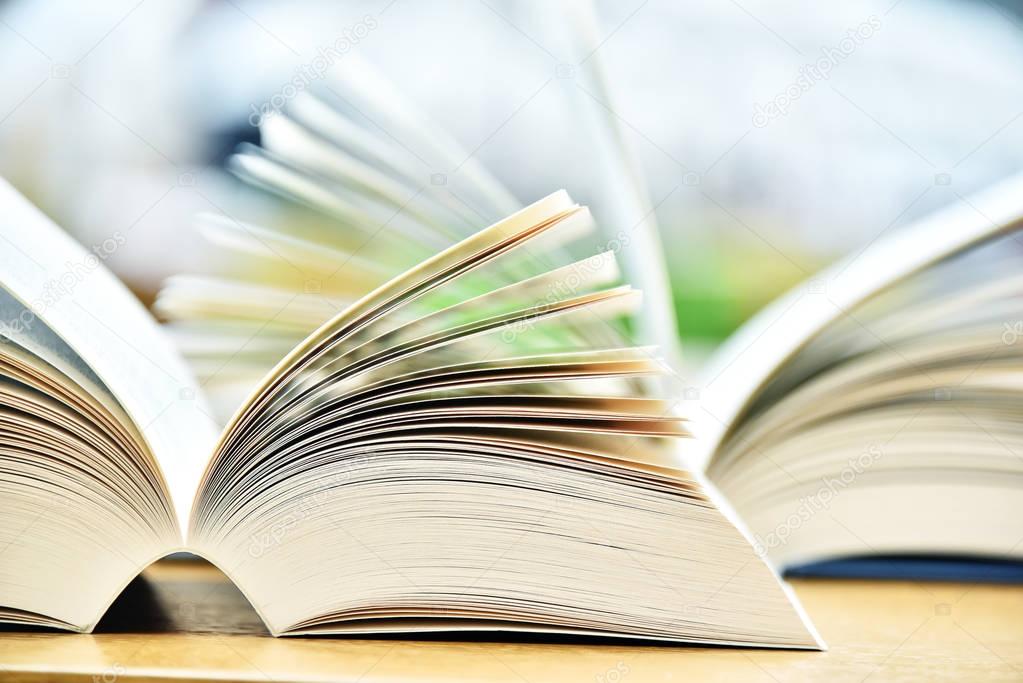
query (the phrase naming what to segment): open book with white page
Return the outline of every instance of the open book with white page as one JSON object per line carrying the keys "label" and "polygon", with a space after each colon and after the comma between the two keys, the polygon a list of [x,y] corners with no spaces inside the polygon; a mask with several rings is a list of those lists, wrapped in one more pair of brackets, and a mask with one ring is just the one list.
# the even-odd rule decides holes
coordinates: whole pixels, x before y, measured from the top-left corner
{"label": "open book with white page", "polygon": [[[1023,496],[1019,483],[1021,337],[1017,237],[1021,183],[1012,179],[840,263],[763,313],[710,366],[691,441],[669,402],[652,397],[644,378],[664,371],[651,349],[608,344],[616,335],[605,320],[637,303],[628,287],[606,287],[618,277],[609,253],[547,271],[526,255],[533,249],[548,255],[588,225],[587,212],[558,192],[436,255],[356,301],[302,342],[262,380],[220,435],[188,368],[146,312],[102,265],[5,184],[0,232],[4,249],[0,465],[1,621],[88,631],[121,589],[151,561],[183,548],[209,558],[237,582],[274,634],[480,629],[522,629],[763,646],[818,647],[822,642],[770,566],[868,552],[947,552],[989,557],[1018,557]],[[704,479],[704,469],[736,507],[738,516]],[[679,442],[697,451],[688,459],[678,456]]]}
{"label": "open book with white page", "polygon": [[5,183],[0,186],[4,343],[0,345],[0,621],[89,632],[127,583],[153,560],[184,549],[208,558],[236,582],[274,635],[439,630],[535,630],[727,644],[812,648],[822,644],[787,588],[718,504],[699,474],[686,469],[677,456],[677,439],[687,433],[670,400],[651,397],[646,380],[664,370],[652,349],[608,344],[608,318],[637,304],[636,292],[617,285],[612,253],[549,269],[528,253],[548,253],[589,226],[589,214],[560,191],[445,249],[361,297],[305,338],[265,376],[219,434],[189,369],[144,309],[93,254],[77,245]]}
{"label": "open book with white page", "polygon": [[[1023,174],[970,196],[944,184],[949,206],[911,225],[886,228],[862,249],[777,300],[726,342],[697,377],[667,388],[697,438],[680,440],[689,470],[706,474],[738,513],[758,551],[779,568],[862,555],[949,555],[1010,560],[1023,558],[1023,370]],[[422,254],[479,228],[481,215],[502,215],[509,193],[471,160],[465,189],[424,186],[422,163],[393,140],[394,135],[421,150],[443,146],[440,166],[473,157],[435,127],[377,75],[353,84],[343,80],[363,67],[341,73],[325,94],[302,93],[281,113],[263,122],[260,146],[244,145],[230,165],[255,193],[237,208],[258,227],[227,215],[206,217],[199,228],[217,250],[217,271],[173,276],[158,298],[155,308],[215,404],[233,407],[286,351],[359,293],[420,260]],[[625,223],[605,232],[608,248],[631,252],[632,263],[658,259]],[[639,191],[624,176],[619,191]],[[318,286],[312,294],[303,279],[312,277]]]}
{"label": "open book with white page", "polygon": [[[918,553],[1018,558],[1023,554],[1023,284],[1019,275],[1023,179],[1014,178],[877,241],[783,297],[739,332],[709,364],[695,394],[659,396],[657,352],[630,344],[613,321],[638,303],[636,294],[619,283],[613,252],[573,261],[562,247],[587,229],[589,218],[562,191],[478,233],[479,213],[500,211],[506,196],[481,169],[469,168],[480,191],[471,204],[455,192],[427,196],[394,151],[313,97],[301,97],[292,112],[264,125],[264,149],[247,147],[232,164],[265,199],[244,199],[262,212],[251,225],[228,214],[204,218],[202,231],[228,255],[222,273],[175,277],[157,300],[163,331],[90,251],[83,250],[7,185],[0,187],[2,338],[0,358],[0,621],[88,631],[128,581],[153,560],[183,548],[210,559],[234,579],[274,634],[480,629],[522,629],[763,646],[819,648],[820,640],[773,568],[849,555]],[[213,394],[232,410],[227,423],[204,399]]]}
{"label": "open book with white page", "polygon": [[692,467],[706,472],[751,531],[758,551],[779,567],[858,556],[947,556],[1016,561],[1023,559],[1023,210],[1023,174],[969,196],[956,195],[950,206],[878,239],[772,303],[734,335],[704,369],[699,400],[686,407],[696,438],[686,443]]}

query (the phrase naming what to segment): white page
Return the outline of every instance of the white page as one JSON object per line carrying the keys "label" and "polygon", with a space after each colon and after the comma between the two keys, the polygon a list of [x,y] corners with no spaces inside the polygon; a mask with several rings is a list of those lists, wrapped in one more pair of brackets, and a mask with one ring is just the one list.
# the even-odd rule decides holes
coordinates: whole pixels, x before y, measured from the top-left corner
{"label": "white page", "polygon": [[[0,252],[3,256],[0,275],[4,288],[29,309],[82,358],[127,411],[157,459],[167,483],[181,530],[187,528],[187,517],[198,482],[218,432],[190,370],[137,299],[106,268],[98,256],[80,246],[7,183],[0,178]],[[99,253],[107,255],[131,237],[116,232],[106,245],[100,245]],[[5,325],[32,323],[28,321],[3,321]]]}
{"label": "white page", "polygon": [[889,237],[835,264],[769,305],[733,335],[710,361],[703,372],[701,392],[701,414],[694,416],[694,439],[690,463],[701,469],[706,468],[720,441],[728,429],[782,366],[839,317],[899,282],[937,262],[979,243],[1019,228],[1023,222],[1023,175],[1017,175],[895,232]]}
{"label": "white page", "polygon": [[[575,87],[569,89],[580,112],[596,157],[601,197],[593,208],[598,222],[618,233],[605,235],[611,242],[623,244],[619,254],[630,282],[643,292],[644,304],[636,317],[641,339],[656,345],[670,367],[676,370],[683,367],[674,302],[655,209],[642,166],[620,118],[613,111],[616,105],[614,91],[598,49],[606,38],[593,5],[589,0],[582,0],[557,4],[557,21],[551,22],[551,28],[578,66]],[[667,390],[672,383],[663,380],[662,385]]]}

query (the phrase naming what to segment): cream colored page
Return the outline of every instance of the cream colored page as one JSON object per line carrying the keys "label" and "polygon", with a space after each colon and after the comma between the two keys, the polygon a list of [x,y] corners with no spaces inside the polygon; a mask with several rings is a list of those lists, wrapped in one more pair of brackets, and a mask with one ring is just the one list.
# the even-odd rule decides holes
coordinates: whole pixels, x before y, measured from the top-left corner
{"label": "cream colored page", "polygon": [[[238,408],[221,435],[217,449],[227,442],[232,432],[241,420],[280,377],[302,361],[303,357],[320,341],[345,323],[364,315],[410,288],[416,283],[422,284],[433,278],[442,265],[450,266],[452,262],[472,258],[485,245],[489,245],[514,235],[529,226],[539,225],[561,213],[571,211],[576,206],[564,190],[559,190],[430,258],[380,286],[366,295],[310,334],[271,370]],[[583,220],[589,220],[587,211],[584,216]]]}
{"label": "cream colored page", "polygon": [[[128,242],[132,236],[118,232],[92,252],[81,247],[7,183],[0,178],[0,251],[3,255],[0,277],[5,288],[53,331],[85,362],[121,404],[145,439],[165,477],[181,530],[186,529],[192,498],[218,432],[191,372],[141,304],[105,267],[102,261]],[[31,324],[31,319],[20,321],[3,321],[6,325]]]}
{"label": "cream colored page", "polygon": [[728,340],[704,370],[700,397],[701,417],[694,425],[696,440],[688,444],[692,451],[686,454],[695,467],[705,468],[728,428],[779,369],[824,329],[842,315],[908,277],[943,259],[1023,225],[1023,177],[1022,173],[901,230],[831,267],[768,306]]}

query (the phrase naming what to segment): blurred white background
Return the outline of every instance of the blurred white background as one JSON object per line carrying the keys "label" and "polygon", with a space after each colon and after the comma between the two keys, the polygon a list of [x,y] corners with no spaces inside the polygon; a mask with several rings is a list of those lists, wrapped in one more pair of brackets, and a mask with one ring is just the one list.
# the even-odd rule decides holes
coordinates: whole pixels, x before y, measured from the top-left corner
{"label": "blurred white background", "polygon": [[418,3],[407,0],[281,3],[252,0],[117,0],[30,2],[0,1],[0,172],[87,245],[130,227],[134,238],[107,263],[146,299],[163,278],[200,258],[189,221],[225,181],[221,162],[240,141],[258,139],[250,115],[331,46],[362,24],[349,52],[328,68],[341,71],[357,59],[373,65],[481,161],[525,203],[564,186],[600,218],[609,197],[580,108],[593,96],[576,77],[579,61],[598,58],[607,69],[613,100],[598,102],[619,122],[644,171],[661,230],[685,337],[717,340],[769,298],[837,256],[1023,167],[1023,20],[1015,3],[956,0],[895,0],[849,3],[627,0],[597,3],[602,39],[594,56],[581,56],[565,48],[561,3],[490,0]]}

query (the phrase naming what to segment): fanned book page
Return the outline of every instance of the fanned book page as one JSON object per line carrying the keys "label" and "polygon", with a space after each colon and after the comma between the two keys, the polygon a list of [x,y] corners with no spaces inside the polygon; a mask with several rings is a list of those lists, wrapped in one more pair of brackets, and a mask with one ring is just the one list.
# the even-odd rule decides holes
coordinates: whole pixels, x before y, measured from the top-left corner
{"label": "fanned book page", "polygon": [[[328,77],[331,86],[318,95],[303,91],[282,111],[263,117],[260,123],[261,146],[242,145],[227,166],[241,181],[230,195],[217,199],[216,212],[200,216],[198,226],[207,250],[205,270],[175,275],[163,286],[154,308],[201,381],[217,415],[225,421],[262,377],[308,334],[373,288],[522,206],[481,165],[375,71],[352,55],[346,57],[347,66]],[[459,169],[457,179],[435,171],[435,167]]]}
{"label": "fanned book page", "polygon": [[[822,644],[782,583],[674,455],[676,440],[687,433],[668,402],[649,395],[643,385],[663,370],[652,349],[604,345],[589,334],[639,302],[629,287],[615,286],[612,254],[552,267],[536,256],[589,224],[588,214],[560,191],[440,252],[360,298],[304,339],[264,378],[234,415],[212,452],[182,454],[151,438],[130,382],[116,376],[66,319],[35,309],[44,328],[23,344],[3,344],[0,447],[0,541],[5,545],[0,583],[0,620],[88,631],[123,585],[157,555],[179,548],[168,465],[200,462],[185,546],[211,560],[235,580],[274,634],[447,630],[536,630],[730,644],[815,648]],[[29,236],[47,230],[73,258],[85,254],[5,187],[4,246],[31,260],[41,246]],[[157,341],[156,325],[136,310],[122,289],[76,300],[87,315],[119,321],[120,337]],[[37,295],[20,282],[8,288],[23,304]],[[133,367],[140,385],[160,370]],[[160,357],[177,370],[180,360],[163,347]]]}
{"label": "fanned book page", "polygon": [[[172,276],[159,293],[154,309],[198,376],[217,417],[226,421],[267,372],[301,340],[373,288],[522,207],[480,164],[376,72],[363,62],[352,62],[329,77],[330,86],[318,95],[302,91],[284,110],[264,117],[260,123],[261,146],[243,144],[227,165],[242,181],[213,207],[218,212],[201,215],[197,224],[206,248],[204,269]],[[569,320],[544,335],[583,334],[599,345],[611,346],[621,342],[621,335],[609,324]],[[497,265],[515,280],[538,274],[536,259],[518,259]],[[531,251],[551,264],[569,262],[563,248],[549,240]],[[463,285],[465,294],[485,291],[472,279]],[[562,230],[555,238],[561,243],[571,242],[574,236]],[[438,173],[437,168],[458,168],[457,176]],[[621,233],[607,243],[621,244]]]}

